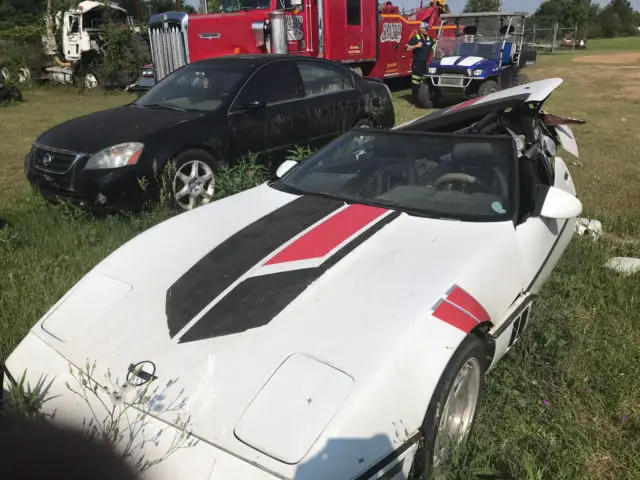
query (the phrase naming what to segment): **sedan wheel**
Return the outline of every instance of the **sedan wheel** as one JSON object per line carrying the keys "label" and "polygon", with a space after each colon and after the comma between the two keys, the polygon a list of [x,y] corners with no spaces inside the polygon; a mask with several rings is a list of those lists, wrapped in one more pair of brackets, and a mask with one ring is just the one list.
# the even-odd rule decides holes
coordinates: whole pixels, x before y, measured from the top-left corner
{"label": "sedan wheel", "polygon": [[445,403],[436,436],[433,453],[433,471],[432,475],[434,480],[447,479],[445,468],[450,452],[469,434],[478,403],[481,383],[481,368],[477,359],[469,358],[458,372]]}
{"label": "sedan wheel", "polygon": [[206,163],[200,160],[190,160],[181,165],[176,172],[173,178],[172,185],[172,191],[176,204],[180,206],[183,210],[191,210],[199,206],[209,203],[213,200],[215,189],[215,176],[212,168]]}

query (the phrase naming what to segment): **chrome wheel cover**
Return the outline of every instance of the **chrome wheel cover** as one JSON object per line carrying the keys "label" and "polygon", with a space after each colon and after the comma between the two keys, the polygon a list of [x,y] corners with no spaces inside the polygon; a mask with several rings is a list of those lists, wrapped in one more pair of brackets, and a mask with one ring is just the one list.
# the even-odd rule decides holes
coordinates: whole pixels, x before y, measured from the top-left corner
{"label": "chrome wheel cover", "polygon": [[452,450],[468,435],[474,418],[480,392],[481,378],[481,369],[479,361],[474,358],[469,358],[459,371],[452,385],[442,411],[433,450],[432,475],[435,480],[445,479],[447,473],[445,468]]}
{"label": "chrome wheel cover", "polygon": [[184,210],[190,210],[204,204],[212,202],[215,190],[215,177],[212,168],[205,162],[198,160],[192,160],[187,162],[179,168],[174,176],[172,184],[172,192],[177,204]]}

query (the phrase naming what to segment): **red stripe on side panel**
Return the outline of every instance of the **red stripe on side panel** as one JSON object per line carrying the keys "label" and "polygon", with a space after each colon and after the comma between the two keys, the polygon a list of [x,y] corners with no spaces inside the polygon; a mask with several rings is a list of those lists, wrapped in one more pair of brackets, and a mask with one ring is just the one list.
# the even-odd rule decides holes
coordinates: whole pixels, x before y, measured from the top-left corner
{"label": "red stripe on side panel", "polygon": [[473,315],[479,322],[489,321],[490,317],[489,315],[479,302],[463,289],[456,285],[449,295],[447,296],[447,300]]}
{"label": "red stripe on side panel", "polygon": [[478,322],[472,317],[455,306],[443,300],[433,313],[433,316],[467,333],[471,332],[472,329],[478,325]]}
{"label": "red stripe on side panel", "polygon": [[296,240],[264,264],[269,265],[296,261],[307,260],[324,257],[354,234],[389,211],[385,209],[364,205],[351,205],[332,216]]}

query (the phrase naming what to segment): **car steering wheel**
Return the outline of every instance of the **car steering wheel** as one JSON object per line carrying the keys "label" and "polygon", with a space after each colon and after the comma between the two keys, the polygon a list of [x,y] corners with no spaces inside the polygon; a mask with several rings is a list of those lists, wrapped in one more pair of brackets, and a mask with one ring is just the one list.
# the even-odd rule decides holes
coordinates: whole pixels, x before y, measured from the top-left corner
{"label": "car steering wheel", "polygon": [[458,183],[478,185],[479,186],[488,193],[491,193],[491,188],[475,176],[463,173],[447,173],[438,178],[434,183],[435,188],[440,188],[442,185],[450,183]]}

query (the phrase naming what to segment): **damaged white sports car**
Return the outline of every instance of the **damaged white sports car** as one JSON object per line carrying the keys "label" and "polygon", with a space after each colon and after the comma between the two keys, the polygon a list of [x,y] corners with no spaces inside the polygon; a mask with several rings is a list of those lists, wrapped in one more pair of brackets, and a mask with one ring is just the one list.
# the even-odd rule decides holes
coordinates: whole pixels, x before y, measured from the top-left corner
{"label": "damaged white sports car", "polygon": [[577,146],[567,123],[580,122],[547,114],[540,107],[563,80],[546,79],[478,98],[424,117],[393,131],[361,129],[349,131],[300,165],[284,162],[277,182],[265,184],[173,218],[141,234],[117,250],[81,279],[34,327],[6,361],[5,387],[26,370],[32,386],[44,373],[53,383],[44,409],[60,421],[93,424],[153,479],[225,480],[294,479],[375,479],[440,478],[451,446],[466,436],[475,415],[484,374],[518,341],[529,322],[534,299],[569,244],[581,206],[565,162],[556,155],[558,144],[577,157]]}

